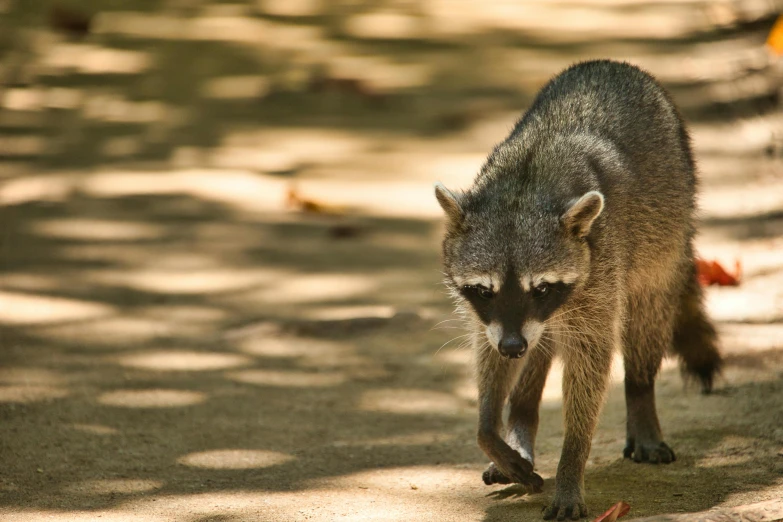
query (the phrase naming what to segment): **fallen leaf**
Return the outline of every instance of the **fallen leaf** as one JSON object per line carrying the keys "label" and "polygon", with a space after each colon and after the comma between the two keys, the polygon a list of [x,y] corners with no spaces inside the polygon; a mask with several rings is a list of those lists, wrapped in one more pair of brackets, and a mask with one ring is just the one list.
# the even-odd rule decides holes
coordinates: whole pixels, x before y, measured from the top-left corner
{"label": "fallen leaf", "polygon": [[622,501],[620,501],[594,520],[593,522],[615,522],[619,518],[627,514],[630,510],[630,505]]}
{"label": "fallen leaf", "polygon": [[721,264],[716,261],[708,261],[700,258],[696,258],[697,278],[702,286],[709,286],[715,284],[722,286],[735,286],[739,285],[741,277],[741,265],[739,260],[735,260],[735,268],[734,273],[729,273]]}
{"label": "fallen leaf", "polygon": [[331,215],[339,215],[344,213],[345,209],[336,205],[331,205],[312,199],[303,198],[295,187],[292,186],[288,189],[286,201],[286,207],[308,213]]}
{"label": "fallen leaf", "polygon": [[771,29],[766,42],[771,51],[780,56],[783,55],[783,15],[780,15]]}

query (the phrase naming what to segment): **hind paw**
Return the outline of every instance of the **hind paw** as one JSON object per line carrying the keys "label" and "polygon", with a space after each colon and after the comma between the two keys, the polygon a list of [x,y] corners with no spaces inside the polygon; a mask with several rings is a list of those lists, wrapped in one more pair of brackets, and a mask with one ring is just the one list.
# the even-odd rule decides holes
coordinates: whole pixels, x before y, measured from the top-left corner
{"label": "hind paw", "polygon": [[655,464],[660,463],[670,463],[675,461],[676,457],[672,449],[663,441],[647,443],[642,443],[636,442],[632,439],[629,439],[623,453],[624,458],[633,459],[636,463],[646,462]]}

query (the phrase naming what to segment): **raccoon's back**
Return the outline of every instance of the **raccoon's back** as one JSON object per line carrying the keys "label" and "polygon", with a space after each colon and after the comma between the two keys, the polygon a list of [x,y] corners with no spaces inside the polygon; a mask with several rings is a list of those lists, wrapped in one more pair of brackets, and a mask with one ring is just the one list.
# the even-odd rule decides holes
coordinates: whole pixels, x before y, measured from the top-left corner
{"label": "raccoon's back", "polygon": [[[531,151],[537,168],[524,175],[541,179],[540,187],[561,187],[563,197],[572,198],[584,192],[585,186],[602,191],[605,197],[605,208],[602,218],[606,226],[600,227],[601,243],[623,261],[630,273],[644,272],[651,259],[659,260],[664,272],[683,260],[694,231],[695,190],[696,180],[688,136],[679,113],[667,93],[652,76],[632,65],[604,60],[578,64],[564,71],[543,88],[531,107],[515,128],[507,143],[515,149]],[[605,149],[617,153],[611,157],[591,158],[580,163],[591,168],[565,167],[569,158],[601,154]],[[546,143],[569,143],[557,149],[547,148]],[[560,137],[579,135],[579,140],[563,141]],[[591,142],[609,146],[590,146]]]}
{"label": "raccoon's back", "polygon": [[548,83],[537,96],[532,106],[514,128],[511,138],[521,138],[522,142],[552,139],[556,135],[580,133],[611,141],[623,154],[631,167],[627,173],[633,178],[624,180],[642,191],[657,187],[672,186],[692,193],[695,183],[694,168],[689,139],[678,111],[665,90],[651,75],[630,64],[606,60],[599,60],[580,63],[568,68]]}

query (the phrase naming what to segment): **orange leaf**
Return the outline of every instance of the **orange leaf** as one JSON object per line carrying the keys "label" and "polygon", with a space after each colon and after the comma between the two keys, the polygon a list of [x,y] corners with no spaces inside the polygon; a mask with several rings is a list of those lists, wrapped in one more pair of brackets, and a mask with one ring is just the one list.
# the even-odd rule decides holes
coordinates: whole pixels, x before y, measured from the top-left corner
{"label": "orange leaf", "polygon": [[739,260],[735,260],[735,268],[734,273],[730,273],[721,265],[716,261],[708,261],[700,258],[696,258],[697,278],[702,286],[707,286],[715,284],[722,286],[739,286],[741,273],[741,265]]}
{"label": "orange leaf", "polygon": [[332,215],[336,215],[344,213],[344,208],[324,203],[311,199],[302,198],[294,186],[290,186],[287,193],[286,202],[286,207],[308,213]]}
{"label": "orange leaf", "polygon": [[767,45],[776,55],[783,55],[783,15],[780,15],[769,33],[767,41]]}
{"label": "orange leaf", "polygon": [[622,501],[620,501],[594,520],[593,522],[615,522],[619,518],[627,514],[630,510],[630,505]]}

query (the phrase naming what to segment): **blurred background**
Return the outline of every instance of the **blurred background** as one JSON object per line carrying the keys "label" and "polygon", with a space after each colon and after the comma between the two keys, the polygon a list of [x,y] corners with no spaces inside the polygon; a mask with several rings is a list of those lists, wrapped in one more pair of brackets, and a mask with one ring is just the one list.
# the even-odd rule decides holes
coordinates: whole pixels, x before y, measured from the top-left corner
{"label": "blurred background", "polygon": [[666,362],[658,389],[663,428],[680,459],[666,469],[623,462],[624,420],[621,362],[587,468],[588,505],[594,515],[625,499],[636,516],[737,505],[783,497],[783,86],[783,23],[772,29],[783,10],[780,0],[463,1],[429,0],[0,0],[0,456],[0,512],[2,520],[412,520],[515,520],[536,518],[551,494],[561,439],[559,372],[555,369],[545,392],[537,469],[547,480],[544,494],[531,496],[516,488],[486,488],[480,480],[485,461],[475,443],[475,395],[463,333],[440,282],[440,210],[432,194],[435,180],[463,189],[548,79],[573,62],[593,58],[624,59],[649,70],[669,89],[690,127],[702,178],[699,254],[741,272],[740,286],[707,289],[708,308],[720,331],[727,364],[717,394],[706,398],[683,386],[674,362]]}

